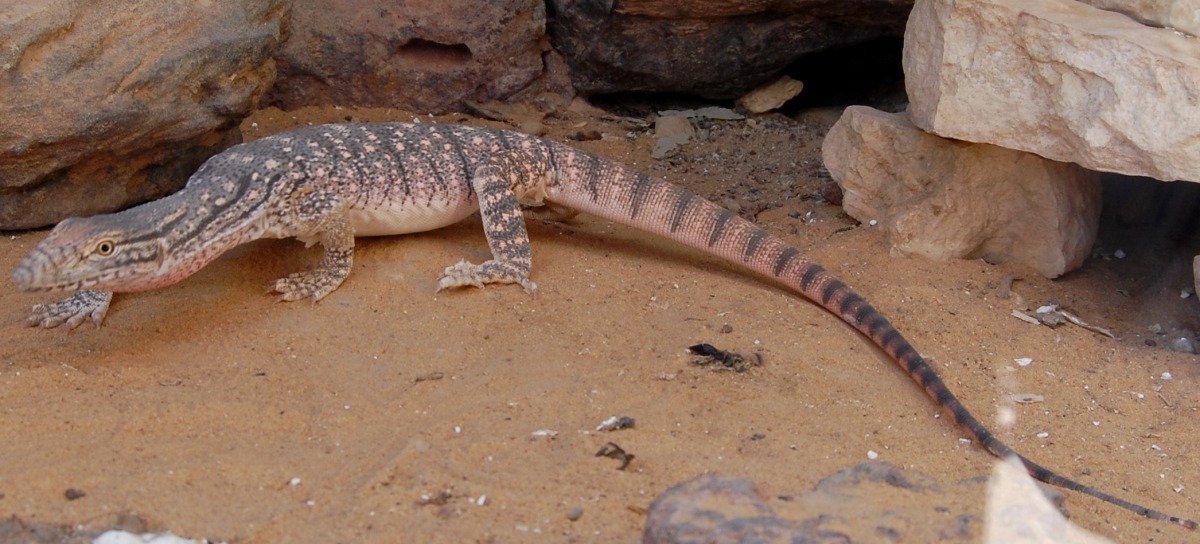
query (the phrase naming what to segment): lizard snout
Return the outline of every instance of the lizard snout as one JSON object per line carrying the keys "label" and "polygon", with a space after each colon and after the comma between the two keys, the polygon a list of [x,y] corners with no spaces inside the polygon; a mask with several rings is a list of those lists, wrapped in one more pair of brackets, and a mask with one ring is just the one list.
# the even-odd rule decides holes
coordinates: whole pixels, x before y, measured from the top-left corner
{"label": "lizard snout", "polygon": [[11,278],[13,282],[20,290],[25,291],[33,290],[32,286],[34,276],[33,271],[23,264],[15,269],[11,275]]}

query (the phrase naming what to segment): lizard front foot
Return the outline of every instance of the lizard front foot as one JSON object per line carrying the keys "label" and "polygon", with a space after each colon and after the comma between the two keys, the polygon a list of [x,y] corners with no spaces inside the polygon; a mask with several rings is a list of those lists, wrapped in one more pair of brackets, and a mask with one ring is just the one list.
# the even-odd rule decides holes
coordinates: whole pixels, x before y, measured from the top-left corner
{"label": "lizard front foot", "polygon": [[55,328],[65,323],[71,329],[75,329],[86,319],[90,319],[98,328],[105,316],[112,298],[113,293],[87,290],[81,290],[68,298],[56,303],[46,304],[37,304],[32,307],[30,315],[25,319],[25,325],[30,327]]}
{"label": "lizard front foot", "polygon": [[439,278],[436,291],[440,292],[445,289],[469,286],[481,288],[490,283],[515,283],[521,285],[528,294],[536,294],[537,288],[536,283],[530,280],[514,265],[490,260],[478,265],[463,261],[446,268]]}
{"label": "lizard front foot", "polygon": [[292,301],[310,298],[314,302],[318,301],[338,288],[344,279],[344,276],[338,277],[323,268],[291,274],[275,281],[270,291],[278,294],[277,301]]}

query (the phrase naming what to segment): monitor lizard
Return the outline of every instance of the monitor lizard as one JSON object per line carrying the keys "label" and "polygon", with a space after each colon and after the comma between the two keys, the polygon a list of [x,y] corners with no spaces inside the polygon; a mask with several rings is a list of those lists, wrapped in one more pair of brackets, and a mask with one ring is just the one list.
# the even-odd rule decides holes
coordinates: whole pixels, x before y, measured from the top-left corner
{"label": "monitor lizard", "polygon": [[233,146],[205,162],[178,193],[116,213],[64,220],[19,263],[11,278],[24,291],[75,290],[76,294],[58,303],[35,305],[26,324],[48,328],[65,324],[72,328],[89,319],[99,326],[115,293],[161,288],[188,277],[231,248],[256,239],[294,237],[310,245],[320,242],[325,252],[317,267],[276,280],[271,288],[281,300],[320,299],[337,289],[351,271],[355,237],[421,232],[448,226],[479,210],[492,258],[478,265],[462,261],[443,270],[436,290],[512,282],[535,294],[537,286],[529,277],[532,256],[521,205],[548,205],[559,211],[582,212],[661,236],[774,279],[826,309],[867,337],[905,371],[968,436],[999,458],[1017,457],[1032,476],[1046,483],[1081,492],[1142,515],[1196,529],[1196,522],[1140,506],[1060,475],[1017,454],[982,425],[953,394],[931,366],[879,311],[795,247],[734,213],[670,183],[565,145],[513,131],[453,125],[385,123],[315,125]]}

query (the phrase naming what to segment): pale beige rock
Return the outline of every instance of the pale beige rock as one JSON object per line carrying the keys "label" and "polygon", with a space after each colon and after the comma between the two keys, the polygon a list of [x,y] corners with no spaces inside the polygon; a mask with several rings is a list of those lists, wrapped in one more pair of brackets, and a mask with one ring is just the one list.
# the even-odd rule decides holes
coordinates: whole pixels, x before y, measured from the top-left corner
{"label": "pale beige rock", "polygon": [[753,90],[737,100],[737,104],[749,112],[757,114],[774,110],[784,105],[787,101],[801,93],[804,86],[803,82],[791,78],[787,76],[782,76],[776,80]]}
{"label": "pale beige rock", "polygon": [[994,263],[1013,261],[1027,265],[1046,277],[1055,277],[1079,267],[1091,249],[1099,219],[1101,187],[1098,174],[1071,164],[1052,161],[1027,153],[992,146],[944,139],[916,129],[906,114],[891,114],[858,105],[848,108],[826,136],[822,154],[827,169],[844,190],[844,208],[849,215],[865,223],[876,222],[896,251],[940,260],[981,258]]}
{"label": "pale beige rock", "polygon": [[1150,25],[1176,29],[1194,35],[1200,35],[1200,4],[1195,0],[1079,0],[1085,3],[1101,9],[1122,13]]}
{"label": "pale beige rock", "polygon": [[1194,291],[1200,299],[1200,255],[1196,255],[1193,260],[1193,267]]}
{"label": "pale beige rock", "polygon": [[1118,13],[1100,10],[1072,0],[960,0],[953,2],[919,0],[913,8],[905,35],[904,68],[914,124],[941,136],[1029,151],[1054,160],[1075,162],[1091,169],[1149,176],[1163,180],[1200,180],[1200,76],[1200,42],[1170,30],[1148,27]]}
{"label": "pale beige rock", "polygon": [[659,159],[667,157],[674,153],[677,147],[686,143],[695,136],[696,130],[687,116],[679,114],[672,114],[658,117],[655,122],[656,147],[650,155],[654,158]]}
{"label": "pale beige rock", "polygon": [[985,544],[1107,544],[1111,541],[1082,529],[1068,521],[1046,497],[1016,458],[1009,461],[997,462],[988,485],[984,540]]}

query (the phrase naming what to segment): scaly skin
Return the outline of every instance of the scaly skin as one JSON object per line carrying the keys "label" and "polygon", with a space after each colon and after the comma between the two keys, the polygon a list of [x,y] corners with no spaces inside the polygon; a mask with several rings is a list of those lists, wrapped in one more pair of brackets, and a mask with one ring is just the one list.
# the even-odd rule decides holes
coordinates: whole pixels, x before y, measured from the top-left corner
{"label": "scaly skin", "polygon": [[533,294],[537,286],[528,278],[532,255],[521,209],[522,202],[588,213],[670,239],[772,278],[826,309],[866,336],[904,370],[966,434],[999,458],[1018,457],[1034,478],[1087,494],[1147,517],[1170,521],[1194,530],[1195,522],[1148,509],[1065,478],[1016,454],[975,419],[910,343],[869,303],[794,247],[740,217],[681,188],[564,145],[513,132],[459,126],[380,124],[314,126],[236,146],[206,162],[178,194],[118,213],[64,221],[23,260],[12,277],[23,290],[77,290],[77,294],[61,303],[35,306],[28,324],[49,327],[102,321],[112,293],[158,288],[184,279],[235,245],[266,237],[292,237],[325,246],[325,255],[319,267],[278,280],[273,289],[283,300],[320,299],[336,289],[352,269],[354,236],[398,234],[429,230],[452,224],[479,208],[493,258],[479,265],[464,262],[445,268],[437,289],[515,282]]}

